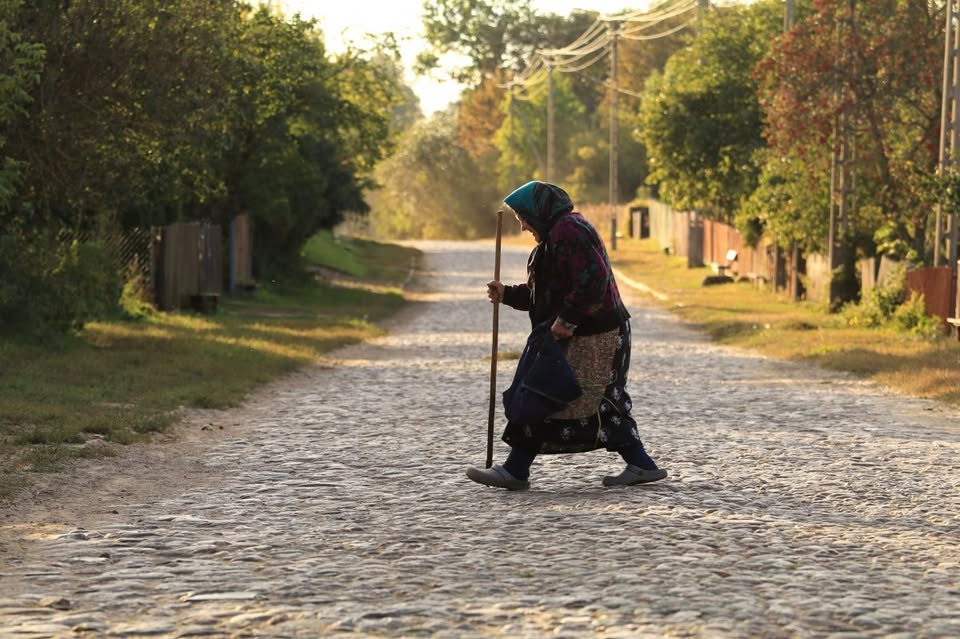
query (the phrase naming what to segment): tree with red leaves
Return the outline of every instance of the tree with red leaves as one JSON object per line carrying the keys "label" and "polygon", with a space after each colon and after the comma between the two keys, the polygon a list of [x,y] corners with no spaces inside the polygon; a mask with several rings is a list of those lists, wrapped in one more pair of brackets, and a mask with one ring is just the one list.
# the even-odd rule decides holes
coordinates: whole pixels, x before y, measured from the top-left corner
{"label": "tree with red leaves", "polygon": [[[758,67],[761,103],[766,119],[766,136],[772,148],[761,184],[776,187],[754,195],[754,213],[764,208],[758,197],[779,200],[781,211],[766,211],[766,223],[781,237],[800,237],[815,228],[826,229],[831,158],[840,143],[835,124],[844,113],[848,126],[850,147],[854,149],[855,207],[850,219],[848,241],[862,253],[873,254],[881,237],[897,239],[888,246],[900,246],[898,257],[923,258],[931,208],[922,186],[925,177],[935,172],[938,152],[943,38],[943,3],[908,0],[814,0],[810,13],[780,40]],[[809,249],[822,249],[826,236],[807,242]],[[824,193],[823,202],[810,201],[809,193]]]}

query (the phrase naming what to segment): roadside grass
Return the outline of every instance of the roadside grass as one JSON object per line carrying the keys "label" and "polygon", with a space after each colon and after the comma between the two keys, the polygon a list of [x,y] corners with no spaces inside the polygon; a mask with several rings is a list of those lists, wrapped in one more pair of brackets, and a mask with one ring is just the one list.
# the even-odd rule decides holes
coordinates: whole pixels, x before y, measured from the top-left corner
{"label": "roadside grass", "polygon": [[380,243],[366,239],[338,236],[328,231],[321,231],[309,239],[303,250],[303,256],[308,263],[339,271],[350,276],[376,281],[402,282],[409,271],[411,263],[417,253],[411,249],[398,245]]}
{"label": "roadside grass", "polygon": [[946,337],[930,339],[888,326],[873,328],[848,326],[840,314],[829,314],[824,303],[790,301],[785,295],[742,282],[709,286],[702,286],[703,279],[713,272],[708,268],[687,268],[685,258],[665,255],[654,240],[621,240],[611,255],[615,266],[627,276],[666,296],[666,300],[652,299],[719,343],[751,349],[771,357],[811,363],[828,369],[847,372],[882,384],[902,393],[960,405],[960,345]]}
{"label": "roadside grass", "polygon": [[417,250],[367,241],[345,239],[308,259],[329,259],[328,266],[343,272],[349,268],[364,275],[351,286],[336,286],[319,280],[261,288],[254,293],[222,297],[216,313],[207,315],[188,313],[153,313],[138,321],[107,321],[90,323],[78,335],[42,339],[10,335],[0,337],[0,500],[29,483],[27,472],[57,472],[73,459],[114,454],[112,446],[90,445],[105,442],[122,445],[145,440],[176,422],[183,407],[223,408],[237,405],[253,388],[312,362],[333,349],[382,334],[375,322],[399,310],[406,302],[401,286],[419,255]]}

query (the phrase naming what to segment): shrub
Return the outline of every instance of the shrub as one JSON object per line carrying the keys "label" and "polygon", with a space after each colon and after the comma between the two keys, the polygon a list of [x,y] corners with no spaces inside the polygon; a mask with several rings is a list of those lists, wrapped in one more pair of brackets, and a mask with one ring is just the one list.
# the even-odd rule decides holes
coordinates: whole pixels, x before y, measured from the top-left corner
{"label": "shrub", "polygon": [[50,234],[27,237],[18,235],[0,236],[0,329],[66,332],[81,328],[87,321],[105,316],[116,309],[121,288],[111,252],[105,247],[97,243],[75,241],[64,244]]}
{"label": "shrub", "polygon": [[863,295],[859,303],[855,304],[848,304],[843,307],[842,315],[847,324],[851,326],[878,327],[888,323],[899,306],[904,302],[905,294],[905,270],[901,268],[894,272],[884,285],[875,287]]}
{"label": "shrub", "polygon": [[943,328],[939,319],[926,314],[925,302],[923,294],[913,292],[908,300],[896,309],[893,315],[893,320],[898,328],[927,338],[940,337],[943,333]]}
{"label": "shrub", "polygon": [[141,319],[157,311],[151,302],[146,279],[135,262],[128,269],[120,296],[119,305],[125,318],[134,320]]}

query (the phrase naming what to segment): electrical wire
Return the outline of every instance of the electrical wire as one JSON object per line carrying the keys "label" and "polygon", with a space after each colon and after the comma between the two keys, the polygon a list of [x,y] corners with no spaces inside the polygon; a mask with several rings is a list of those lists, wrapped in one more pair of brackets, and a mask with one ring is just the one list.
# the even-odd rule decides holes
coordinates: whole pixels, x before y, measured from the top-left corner
{"label": "electrical wire", "polygon": [[[661,25],[665,21],[684,14],[698,7],[698,0],[667,0],[648,12],[633,11],[615,15],[601,16],[576,39],[568,45],[555,49],[545,49],[536,51],[530,63],[511,80],[498,86],[505,88],[517,87],[526,88],[542,83],[553,68],[566,74],[584,70],[608,55],[613,37],[636,41],[652,40],[672,35],[691,25],[695,19],[654,34],[639,35],[643,32]],[[609,22],[631,25],[616,32],[610,28]]]}
{"label": "electrical wire", "polygon": [[645,36],[641,36],[621,34],[621,36],[625,39],[636,41],[643,41],[656,39],[672,35],[692,25],[696,20],[694,19],[666,31],[651,35]]}
{"label": "electrical wire", "polygon": [[697,9],[696,3],[688,3],[687,5],[669,13],[663,15],[663,17],[654,21],[642,21],[638,20],[628,21],[625,24],[624,31],[632,34],[659,26],[666,21],[689,13]]}
{"label": "electrical wire", "polygon": [[576,67],[558,66],[557,69],[562,72],[567,73],[572,73],[582,71],[608,56],[609,51],[605,48],[592,58],[586,63]]}
{"label": "electrical wire", "polygon": [[598,20],[596,20],[581,36],[571,43],[553,51],[560,52],[567,50],[572,50],[584,45],[591,38],[595,35],[594,31],[598,30],[602,32],[607,32],[607,27]]}
{"label": "electrical wire", "polygon": [[650,22],[657,22],[662,20],[684,12],[699,6],[697,0],[680,0],[677,6],[668,6],[671,2],[666,2],[656,9],[645,11],[631,11],[626,13],[601,16],[598,20],[609,22],[635,22],[639,23]]}
{"label": "electrical wire", "polygon": [[540,52],[542,55],[559,58],[562,57],[582,57],[593,53],[607,46],[610,40],[609,33],[604,33],[601,38],[593,42],[590,46],[581,48],[575,51],[563,52],[558,52],[555,50],[544,50]]}

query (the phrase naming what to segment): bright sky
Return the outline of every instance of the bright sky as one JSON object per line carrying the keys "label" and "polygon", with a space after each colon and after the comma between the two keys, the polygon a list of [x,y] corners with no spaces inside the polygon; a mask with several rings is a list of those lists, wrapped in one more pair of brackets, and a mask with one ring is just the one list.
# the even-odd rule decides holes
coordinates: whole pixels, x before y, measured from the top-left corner
{"label": "bright sky", "polygon": [[[300,13],[305,18],[311,17],[318,18],[329,50],[338,51],[344,40],[362,43],[365,34],[393,31],[400,42],[405,64],[409,67],[423,46],[418,40],[421,27],[422,0],[280,0],[287,11]],[[644,9],[648,0],[533,0],[532,5],[542,12],[568,15],[573,9],[584,9],[606,14],[620,13],[625,9]],[[460,87],[452,82],[442,82],[426,78],[417,78],[408,72],[408,81],[420,99],[423,112],[428,115],[444,108],[459,95]]]}

